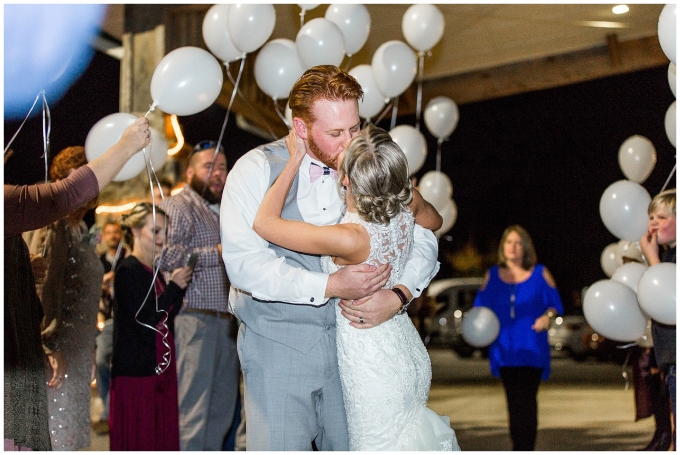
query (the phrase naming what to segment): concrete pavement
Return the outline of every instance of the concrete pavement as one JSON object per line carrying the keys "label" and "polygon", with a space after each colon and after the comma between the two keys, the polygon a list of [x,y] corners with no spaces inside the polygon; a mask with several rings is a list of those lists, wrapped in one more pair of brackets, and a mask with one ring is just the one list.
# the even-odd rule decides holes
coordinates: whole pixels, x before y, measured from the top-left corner
{"label": "concrete pavement", "polygon": [[[541,384],[539,391],[539,427],[536,447],[537,451],[634,451],[644,447],[651,439],[654,429],[653,417],[635,422],[634,398],[632,384],[627,389],[623,371],[631,378],[630,370],[619,365],[590,361],[577,363],[569,359],[553,359],[551,380]],[[490,376],[487,359],[461,359],[451,351],[430,349],[433,368],[433,377],[429,406],[437,413],[449,416],[462,449],[466,451],[511,451],[511,442],[508,434],[505,398],[501,382]],[[107,436],[98,436],[91,432],[91,446],[86,450],[105,451],[109,449]],[[92,403],[92,416],[96,420],[101,409],[101,403],[94,392]]]}

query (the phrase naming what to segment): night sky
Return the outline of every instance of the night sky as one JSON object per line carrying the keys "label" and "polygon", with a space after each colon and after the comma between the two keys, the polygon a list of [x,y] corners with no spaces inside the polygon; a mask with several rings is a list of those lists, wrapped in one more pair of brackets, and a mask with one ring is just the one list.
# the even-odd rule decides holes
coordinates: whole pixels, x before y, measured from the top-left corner
{"label": "night sky", "polygon": [[[451,178],[458,215],[455,225],[440,241],[440,260],[443,266],[437,278],[449,278],[454,272],[445,257],[471,242],[482,255],[495,252],[502,231],[510,224],[522,224],[532,236],[541,262],[553,272],[567,312],[579,312],[572,305],[572,293],[606,277],[600,266],[600,254],[608,244],[618,241],[604,226],[599,215],[599,200],[605,189],[614,182],[625,178],[618,165],[618,150],[623,141],[632,135],[639,134],[651,140],[657,150],[657,163],[651,175],[643,185],[652,196],[661,190],[675,163],[675,149],[668,140],[664,128],[664,116],[674,97],[668,85],[667,66],[594,81],[459,106],[460,121],[450,140],[442,145],[442,170]],[[52,118],[51,146],[53,155],[66,146],[83,144],[90,129],[100,118],[118,111],[119,61],[97,52],[91,64],[62,100],[50,106]],[[38,115],[27,122],[12,145],[15,155],[7,163],[4,174],[5,183],[31,183],[43,179],[42,142],[42,117]],[[188,144],[218,136],[227,110],[215,105],[200,114],[180,118]],[[230,164],[244,153],[265,141],[238,129],[230,116],[224,141]],[[428,158],[416,177],[436,168],[436,138],[431,136],[421,119],[421,129],[428,142]],[[19,128],[20,122],[5,122],[5,145]],[[397,124],[415,125],[415,115],[398,119]],[[378,125],[389,130],[390,120],[386,119]],[[669,187],[676,187],[674,175]]]}

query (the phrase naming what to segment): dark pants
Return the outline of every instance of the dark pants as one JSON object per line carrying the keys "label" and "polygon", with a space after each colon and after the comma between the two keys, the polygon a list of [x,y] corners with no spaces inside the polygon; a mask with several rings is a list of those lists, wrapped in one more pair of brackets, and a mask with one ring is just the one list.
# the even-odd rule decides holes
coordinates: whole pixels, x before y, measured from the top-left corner
{"label": "dark pants", "polygon": [[537,392],[541,381],[542,369],[531,367],[502,367],[500,372],[506,395],[509,419],[510,433],[513,444],[513,451],[530,451],[534,449],[537,432]]}

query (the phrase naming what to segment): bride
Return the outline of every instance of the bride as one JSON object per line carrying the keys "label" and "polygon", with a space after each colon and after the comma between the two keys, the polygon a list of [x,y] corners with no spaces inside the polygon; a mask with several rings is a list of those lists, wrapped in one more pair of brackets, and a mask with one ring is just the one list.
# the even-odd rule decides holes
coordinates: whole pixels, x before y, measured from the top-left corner
{"label": "bride", "polygon": [[[398,281],[412,251],[414,222],[433,230],[440,227],[442,220],[434,208],[410,187],[407,158],[385,130],[370,125],[353,138],[340,160],[338,180],[348,210],[339,225],[318,226],[303,222],[281,219],[281,213],[284,203],[306,151],[302,141],[293,130],[286,139],[291,158],[262,201],[252,228],[264,239],[288,249],[310,254],[319,254],[324,272],[331,273],[346,265],[363,263],[392,265],[392,274],[385,288],[392,288]],[[337,325],[337,342],[339,369],[342,384],[351,450],[460,450],[454,432],[450,427],[448,417],[441,417],[426,407],[431,378],[430,359],[417,331],[406,313],[397,315],[377,327],[362,330],[352,327],[349,323]],[[341,321],[340,307],[336,306],[336,320]]]}

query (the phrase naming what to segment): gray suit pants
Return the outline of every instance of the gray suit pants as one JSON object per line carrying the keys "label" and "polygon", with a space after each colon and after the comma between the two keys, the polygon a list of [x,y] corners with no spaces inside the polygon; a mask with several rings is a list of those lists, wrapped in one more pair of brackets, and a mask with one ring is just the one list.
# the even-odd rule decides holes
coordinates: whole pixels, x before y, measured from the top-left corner
{"label": "gray suit pants", "polygon": [[335,340],[327,334],[306,354],[256,334],[241,323],[238,339],[238,350],[242,366],[245,385],[245,404],[247,427],[247,450],[266,451],[290,450],[297,451],[312,450],[312,440],[320,451],[336,450],[347,451],[349,447],[346,418],[339,375]]}
{"label": "gray suit pants", "polygon": [[233,319],[225,319],[214,316],[190,313],[179,313],[175,319],[175,340],[177,351],[178,394],[179,404],[180,432],[180,444],[181,450],[195,451],[222,450],[224,439],[232,424],[239,390],[239,364],[236,349],[236,342],[230,334],[232,325],[237,322]]}

